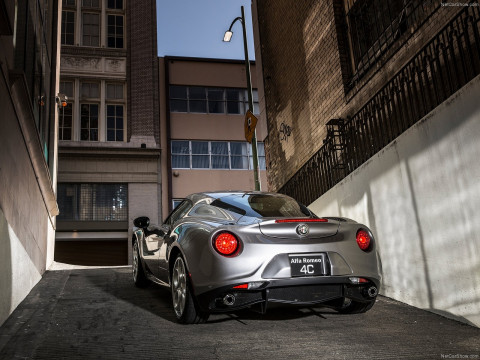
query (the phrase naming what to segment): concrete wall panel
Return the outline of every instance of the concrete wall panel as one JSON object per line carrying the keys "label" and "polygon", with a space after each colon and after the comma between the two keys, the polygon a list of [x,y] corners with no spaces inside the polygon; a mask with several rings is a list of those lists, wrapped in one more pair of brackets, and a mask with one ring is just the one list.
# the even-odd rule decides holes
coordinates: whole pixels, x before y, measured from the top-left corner
{"label": "concrete wall panel", "polygon": [[39,259],[35,257],[32,260],[32,255],[37,254],[25,248],[13,229],[8,223],[2,210],[0,208],[0,254],[1,258],[0,265],[0,289],[2,289],[2,293],[0,297],[0,326],[28,294],[33,287],[39,282],[43,274],[38,269],[36,261],[42,262],[42,258]]}
{"label": "concrete wall panel", "polygon": [[310,208],[319,216],[346,216],[365,223],[372,228],[378,242],[383,268],[383,279],[382,294],[409,304],[480,326],[480,162],[480,147],[478,143],[480,136],[480,108],[477,103],[480,92],[480,77],[477,77],[454,95],[328,192],[311,204]]}
{"label": "concrete wall panel", "polygon": [[25,141],[13,106],[7,84],[0,81],[0,107],[2,114],[0,121],[0,143],[2,147],[0,154],[0,320],[1,325],[8,316],[25,297],[39,280],[52,260],[50,256],[47,260],[47,248],[53,247],[53,226],[49,219],[49,215]]}

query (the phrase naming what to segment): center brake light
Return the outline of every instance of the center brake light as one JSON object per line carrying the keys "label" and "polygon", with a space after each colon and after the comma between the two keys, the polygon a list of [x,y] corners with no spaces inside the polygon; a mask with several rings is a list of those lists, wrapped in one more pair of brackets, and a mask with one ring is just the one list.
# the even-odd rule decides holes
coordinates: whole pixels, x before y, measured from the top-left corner
{"label": "center brake light", "polygon": [[328,222],[328,219],[322,218],[307,218],[305,219],[279,219],[275,220],[275,223],[304,223],[323,222]]}

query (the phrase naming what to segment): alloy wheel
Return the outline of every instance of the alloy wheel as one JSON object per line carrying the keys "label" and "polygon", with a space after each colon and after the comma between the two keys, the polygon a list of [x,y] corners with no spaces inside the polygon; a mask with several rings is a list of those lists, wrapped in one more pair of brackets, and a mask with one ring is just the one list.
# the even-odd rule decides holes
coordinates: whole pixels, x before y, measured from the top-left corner
{"label": "alloy wheel", "polygon": [[187,281],[185,267],[183,259],[179,256],[176,260],[174,265],[172,279],[172,296],[174,311],[179,319],[182,315],[185,308],[187,293]]}

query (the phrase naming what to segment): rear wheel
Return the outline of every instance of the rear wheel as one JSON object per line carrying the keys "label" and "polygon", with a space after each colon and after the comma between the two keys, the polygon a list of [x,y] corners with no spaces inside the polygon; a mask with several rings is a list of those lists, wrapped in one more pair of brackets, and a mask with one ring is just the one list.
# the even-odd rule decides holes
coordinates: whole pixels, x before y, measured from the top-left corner
{"label": "rear wheel", "polygon": [[339,313],[348,314],[356,314],[363,313],[371,309],[375,302],[375,300],[367,302],[360,302],[352,300],[348,298],[342,298],[339,305],[335,306],[335,310],[339,312]]}
{"label": "rear wheel", "polygon": [[148,286],[150,282],[147,277],[142,266],[140,257],[139,252],[138,246],[136,241],[135,240],[133,244],[132,251],[133,257],[132,272],[134,283],[137,287],[144,287]]}
{"label": "rear wheel", "polygon": [[179,322],[185,324],[189,324],[202,323],[206,321],[209,315],[198,310],[197,310],[192,293],[189,279],[187,273],[185,263],[180,254],[175,261],[172,272],[171,282],[172,302],[175,314]]}

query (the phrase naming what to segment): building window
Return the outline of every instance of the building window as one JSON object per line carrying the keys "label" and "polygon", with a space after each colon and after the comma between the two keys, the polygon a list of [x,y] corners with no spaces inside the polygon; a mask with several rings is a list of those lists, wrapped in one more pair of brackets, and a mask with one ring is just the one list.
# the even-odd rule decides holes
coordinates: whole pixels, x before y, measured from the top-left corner
{"label": "building window", "polygon": [[[172,160],[172,168],[183,169],[246,169],[244,170],[253,169],[253,161],[251,144],[244,142],[205,141],[204,141],[172,140],[171,144]],[[259,169],[265,170],[265,159],[264,144],[259,141],[257,148],[257,153],[259,160]]]}
{"label": "building window", "polygon": [[191,151],[192,157],[191,163],[192,168],[202,169],[206,169],[210,168],[209,149],[209,143],[206,141],[191,141]]}
{"label": "building window", "polygon": [[107,15],[107,22],[108,26],[107,31],[107,46],[110,48],[124,48],[124,19],[123,15]]}
{"label": "building window", "polygon": [[94,184],[88,183],[84,184],[66,183],[58,183],[57,198],[60,211],[59,220],[70,221],[128,221],[128,184]]}
{"label": "building window", "polygon": [[207,104],[206,87],[189,87],[188,91],[189,95],[189,112],[198,113],[207,113]]}
{"label": "building window", "polygon": [[99,83],[89,82],[82,82],[81,87],[81,96],[84,100],[85,98],[92,99],[99,99],[100,97],[99,87]]}
{"label": "building window", "polygon": [[172,202],[172,206],[173,204],[172,210],[176,209],[177,206],[181,204],[184,200],[185,199],[173,199]]}
{"label": "building window", "polygon": [[107,141],[124,141],[124,110],[123,105],[107,105]]}
{"label": "building window", "polygon": [[74,94],[73,87],[74,89],[74,82],[72,81],[61,81],[60,84],[60,93],[65,94],[68,98],[70,100],[73,98]]}
{"label": "building window", "polygon": [[60,81],[60,93],[65,94],[68,98],[67,106],[61,108],[59,114],[59,140],[72,140],[73,132],[73,116],[74,88],[74,81]]}
{"label": "building window", "polygon": [[82,7],[87,8],[98,8],[100,7],[99,0],[82,0]]}
{"label": "building window", "polygon": [[190,141],[171,141],[172,163],[172,168],[191,168],[190,161]]}
{"label": "building window", "polygon": [[244,109],[243,101],[244,101],[242,92],[237,89],[227,89],[226,92],[227,109],[227,113],[232,114],[242,114],[244,113],[243,109]]}
{"label": "building window", "polygon": [[110,9],[123,9],[123,0],[108,0],[107,7]]}
{"label": "building window", "polygon": [[228,142],[211,142],[211,165],[213,169],[230,169],[229,158],[229,153]]}
{"label": "building window", "polygon": [[81,125],[80,140],[85,141],[98,141],[98,124],[99,104],[92,104],[80,103],[81,111]]}
{"label": "building window", "polygon": [[358,1],[347,0],[346,14],[353,60],[355,68],[365,67],[374,57],[375,53],[383,50],[399,36],[402,31],[402,25],[404,9],[404,1],[392,0],[376,0]]}
{"label": "building window", "polygon": [[[258,164],[258,168],[261,170],[265,170],[266,168],[265,156],[264,143],[260,142],[257,142],[257,150]],[[252,145],[248,142],[249,154],[250,168],[253,169],[253,158]]]}
{"label": "building window", "polygon": [[59,140],[72,140],[73,120],[73,107],[72,103],[68,103],[68,104],[60,109],[59,124]]}
{"label": "building window", "polygon": [[375,64],[380,57],[405,33],[411,33],[423,23],[434,11],[440,7],[440,3],[432,0],[411,0],[407,1],[391,0],[344,0],[345,15],[351,63],[353,74],[359,77]]}
{"label": "building window", "polygon": [[[170,112],[224,114],[245,114],[248,109],[248,95],[246,89],[189,86],[171,85],[169,89],[170,93]],[[253,112],[259,114],[258,90],[253,90],[252,95],[252,99],[254,107]]]}
{"label": "building window", "polygon": [[243,142],[230,142],[231,158],[231,169],[249,169],[249,155],[247,145],[249,143]]}
{"label": "building window", "polygon": [[64,45],[74,45],[74,41],[75,19],[75,12],[73,11],[62,11],[61,35],[61,44]]}
{"label": "building window", "polygon": [[224,93],[225,93],[224,89],[208,88],[208,112],[211,113],[221,113],[221,114],[225,113],[225,104]]}
{"label": "building window", "polygon": [[124,85],[116,83],[106,83],[106,97],[107,101],[112,102],[118,102],[115,104],[107,104],[106,107],[107,141],[124,141],[125,118],[124,113],[124,104],[117,104],[119,102],[124,100]]}
{"label": "building window", "polygon": [[76,5],[76,1],[74,0],[62,0],[62,6],[65,7],[75,7]]}
{"label": "building window", "polygon": [[106,98],[109,100],[123,100],[124,98],[124,88],[123,84],[107,84],[106,87]]}
{"label": "building window", "polygon": [[170,111],[175,112],[188,112],[188,104],[187,87],[185,86],[170,86]]}
{"label": "building window", "polygon": [[83,13],[82,25],[83,31],[83,39],[82,44],[86,46],[99,47],[99,38],[100,18],[99,14],[93,13]]}

